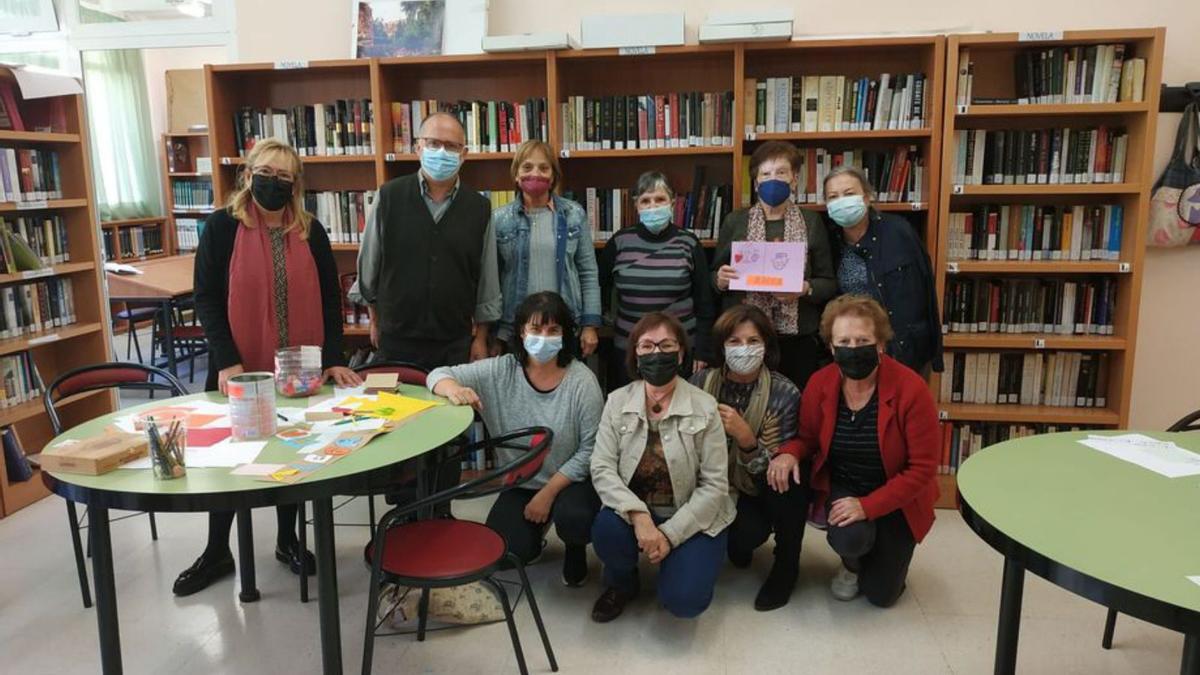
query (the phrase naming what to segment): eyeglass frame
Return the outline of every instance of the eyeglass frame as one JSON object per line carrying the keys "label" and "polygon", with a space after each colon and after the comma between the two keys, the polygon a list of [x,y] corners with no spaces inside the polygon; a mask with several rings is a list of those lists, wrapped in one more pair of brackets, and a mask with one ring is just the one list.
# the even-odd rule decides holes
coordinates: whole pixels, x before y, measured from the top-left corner
{"label": "eyeglass frame", "polygon": [[449,152],[460,154],[466,149],[466,144],[453,141],[447,141],[436,138],[423,136],[418,138],[422,145],[436,151],[440,149],[444,149]]}

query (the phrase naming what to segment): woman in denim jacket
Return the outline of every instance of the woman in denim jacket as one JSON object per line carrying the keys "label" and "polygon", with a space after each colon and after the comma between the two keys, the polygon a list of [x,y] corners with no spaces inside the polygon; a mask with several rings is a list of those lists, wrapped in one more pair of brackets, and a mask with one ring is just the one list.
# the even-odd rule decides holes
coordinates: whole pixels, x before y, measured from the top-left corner
{"label": "woman in denim jacket", "polygon": [[554,147],[543,141],[529,140],[517,149],[511,167],[511,176],[516,185],[518,198],[493,212],[492,225],[496,235],[503,306],[498,333],[500,340],[509,340],[514,333],[513,324],[517,308],[526,297],[541,291],[555,291],[565,300],[581,329],[580,340],[582,354],[586,359],[595,349],[598,342],[597,328],[601,325],[601,300],[595,251],[585,209],[577,203],[554,194],[563,179]]}

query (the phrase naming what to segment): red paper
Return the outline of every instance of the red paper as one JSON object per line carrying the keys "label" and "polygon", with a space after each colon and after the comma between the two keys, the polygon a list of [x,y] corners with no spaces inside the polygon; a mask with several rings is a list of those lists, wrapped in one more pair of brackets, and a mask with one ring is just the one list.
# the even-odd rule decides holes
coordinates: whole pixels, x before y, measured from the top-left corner
{"label": "red paper", "polygon": [[212,428],[188,429],[187,434],[187,447],[210,447],[222,441],[231,436],[231,428],[216,427]]}

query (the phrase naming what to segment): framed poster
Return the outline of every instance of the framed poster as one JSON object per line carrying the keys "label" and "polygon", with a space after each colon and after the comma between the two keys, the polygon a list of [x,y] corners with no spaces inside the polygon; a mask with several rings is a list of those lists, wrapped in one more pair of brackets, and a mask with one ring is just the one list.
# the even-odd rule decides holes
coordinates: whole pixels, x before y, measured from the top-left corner
{"label": "framed poster", "polygon": [[443,29],[445,22],[446,0],[355,0],[354,58],[430,55],[440,55],[443,51]]}

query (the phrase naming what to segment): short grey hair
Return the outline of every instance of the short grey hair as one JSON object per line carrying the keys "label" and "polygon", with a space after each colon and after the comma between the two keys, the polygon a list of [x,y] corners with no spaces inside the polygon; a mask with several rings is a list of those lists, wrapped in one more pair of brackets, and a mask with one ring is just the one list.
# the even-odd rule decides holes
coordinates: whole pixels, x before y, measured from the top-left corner
{"label": "short grey hair", "polygon": [[860,184],[863,189],[865,196],[871,201],[875,200],[876,194],[873,186],[864,171],[857,167],[846,164],[842,164],[829,172],[826,176],[823,183],[823,187],[827,188],[828,182],[835,177],[848,175],[856,179]]}
{"label": "short grey hair", "polygon": [[661,171],[650,171],[642,173],[638,178],[633,193],[632,197],[635,201],[640,198],[643,194],[656,191],[661,189],[665,191],[671,199],[674,199],[675,194],[669,183],[667,177]]}
{"label": "short grey hair", "polygon": [[431,122],[433,120],[440,118],[451,119],[459,129],[465,142],[467,137],[465,128],[462,122],[456,115],[443,111],[439,111],[431,114],[424,118],[418,130],[418,137],[423,137],[425,130]]}

